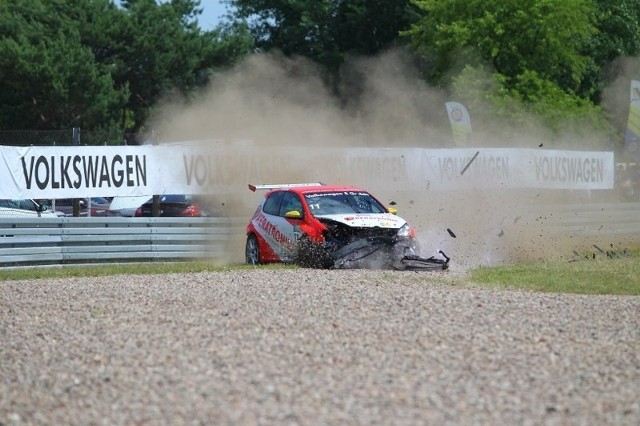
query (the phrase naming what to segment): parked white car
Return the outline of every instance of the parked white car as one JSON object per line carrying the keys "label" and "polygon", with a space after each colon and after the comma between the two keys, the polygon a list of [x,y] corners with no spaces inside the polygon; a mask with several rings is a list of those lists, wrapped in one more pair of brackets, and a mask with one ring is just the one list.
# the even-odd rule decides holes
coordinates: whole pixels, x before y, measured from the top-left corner
{"label": "parked white car", "polygon": [[42,205],[31,199],[0,199],[0,218],[29,217],[57,217],[60,215],[55,212],[49,211],[47,204],[42,204]]}

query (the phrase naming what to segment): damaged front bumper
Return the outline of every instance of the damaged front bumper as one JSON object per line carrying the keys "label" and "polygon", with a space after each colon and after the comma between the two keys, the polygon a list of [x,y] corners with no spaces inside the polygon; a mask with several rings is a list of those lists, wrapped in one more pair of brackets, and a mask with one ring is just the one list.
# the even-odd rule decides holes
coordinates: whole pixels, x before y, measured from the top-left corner
{"label": "damaged front bumper", "polygon": [[419,256],[416,242],[412,239],[401,239],[386,237],[369,237],[355,241],[330,254],[335,269],[385,269],[422,271],[431,270],[446,270],[450,259],[444,252],[439,251],[443,258],[430,257],[426,258]]}

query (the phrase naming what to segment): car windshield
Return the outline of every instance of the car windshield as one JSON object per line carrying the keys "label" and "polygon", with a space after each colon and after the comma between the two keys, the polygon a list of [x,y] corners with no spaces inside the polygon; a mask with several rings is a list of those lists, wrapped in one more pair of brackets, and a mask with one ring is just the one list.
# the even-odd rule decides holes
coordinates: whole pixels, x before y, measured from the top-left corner
{"label": "car windshield", "polygon": [[305,198],[311,212],[314,215],[345,214],[354,213],[383,213],[388,212],[386,208],[372,196],[368,193],[363,191],[340,191],[338,192],[321,192],[305,194]]}

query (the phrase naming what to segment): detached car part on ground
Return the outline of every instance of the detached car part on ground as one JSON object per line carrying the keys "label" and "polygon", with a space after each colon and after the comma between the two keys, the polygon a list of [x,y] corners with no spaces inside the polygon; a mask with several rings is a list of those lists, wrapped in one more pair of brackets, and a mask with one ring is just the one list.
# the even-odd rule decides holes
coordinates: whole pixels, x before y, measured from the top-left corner
{"label": "detached car part on ground", "polygon": [[441,251],[442,258],[431,257],[427,258],[421,257],[414,231],[405,220],[395,214],[395,208],[385,206],[368,192],[360,188],[352,186],[329,186],[318,183],[305,184],[249,185],[249,190],[268,190],[247,226],[247,238],[245,251],[246,263],[253,264],[281,262],[298,264],[304,267],[347,269],[359,268],[409,270],[446,270],[450,259]]}

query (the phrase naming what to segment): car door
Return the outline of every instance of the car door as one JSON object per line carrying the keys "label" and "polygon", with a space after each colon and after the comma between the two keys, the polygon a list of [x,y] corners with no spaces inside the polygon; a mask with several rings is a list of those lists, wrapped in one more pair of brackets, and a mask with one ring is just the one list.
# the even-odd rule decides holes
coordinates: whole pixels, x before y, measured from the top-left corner
{"label": "car door", "polygon": [[302,205],[297,195],[288,191],[272,191],[267,197],[262,207],[262,211],[258,214],[254,215],[252,221],[254,228],[261,238],[278,257],[283,262],[293,261],[295,255],[296,243],[300,236],[300,227],[301,219],[294,219],[285,217],[287,210],[290,206],[296,206],[296,198],[301,211]]}
{"label": "car door", "polygon": [[[286,191],[283,197],[280,209],[279,216],[285,218],[285,224],[282,231],[292,243],[290,248],[291,250],[295,249],[295,244],[299,240],[301,235],[300,226],[304,218],[304,212],[302,203],[298,195],[294,192]],[[295,253],[291,253],[291,255],[295,255]]]}

